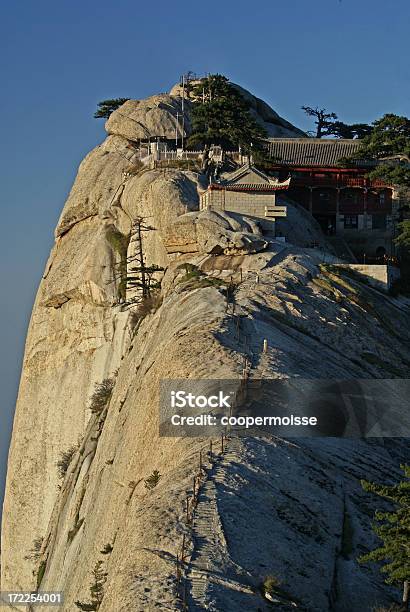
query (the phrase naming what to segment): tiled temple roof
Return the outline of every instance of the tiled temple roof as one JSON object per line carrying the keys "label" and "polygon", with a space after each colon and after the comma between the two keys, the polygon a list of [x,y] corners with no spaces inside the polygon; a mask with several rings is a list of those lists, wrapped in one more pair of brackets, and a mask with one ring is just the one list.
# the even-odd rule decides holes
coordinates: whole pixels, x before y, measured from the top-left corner
{"label": "tiled temple roof", "polygon": [[210,190],[242,191],[255,192],[268,192],[288,189],[291,180],[290,178],[285,181],[281,182],[266,184],[268,183],[257,184],[259,183],[244,183],[228,184],[212,183],[208,186]]}
{"label": "tiled temple roof", "polygon": [[318,166],[323,167],[328,166],[332,167],[336,166],[341,159],[349,157],[358,151],[362,142],[357,139],[352,140],[342,139],[291,138],[289,139],[277,138],[273,138],[269,140],[268,148],[270,157],[277,159],[279,163],[291,166]]}

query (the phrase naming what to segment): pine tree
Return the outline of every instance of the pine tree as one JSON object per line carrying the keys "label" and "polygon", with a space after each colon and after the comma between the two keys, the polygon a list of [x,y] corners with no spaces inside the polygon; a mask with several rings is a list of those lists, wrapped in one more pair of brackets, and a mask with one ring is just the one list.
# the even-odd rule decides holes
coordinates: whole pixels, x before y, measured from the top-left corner
{"label": "pine tree", "polygon": [[103,563],[101,560],[96,563],[92,572],[92,576],[93,576],[91,584],[89,588],[91,597],[91,601],[87,602],[75,601],[75,605],[84,612],[90,612],[98,610],[102,602],[104,594],[104,588],[108,574],[102,568]]}
{"label": "pine tree", "polygon": [[410,220],[404,220],[399,225],[399,229],[400,233],[396,240],[397,244],[410,252]]}
{"label": "pine tree", "polygon": [[410,119],[406,117],[392,114],[385,114],[383,117],[373,122],[371,133],[363,139],[362,146],[357,156],[364,158],[363,156],[367,159],[382,160],[388,157],[397,155],[407,157],[407,162],[410,155]]}
{"label": "pine tree", "polygon": [[161,477],[161,475],[159,471],[158,470],[154,470],[152,474],[144,481],[145,483],[145,488],[151,490],[156,487]]}
{"label": "pine tree", "polygon": [[127,101],[130,99],[128,98],[117,98],[115,99],[110,99],[104,100],[98,103],[98,108],[94,115],[94,118],[108,118],[114,110],[118,108]]}
{"label": "pine tree", "polygon": [[[390,114],[385,114],[383,117],[373,122],[371,133],[363,139],[361,147],[354,156],[354,158],[375,160],[379,162],[377,166],[369,174],[369,178],[374,179],[380,179],[391,184],[406,188],[410,188],[410,121],[407,117]],[[393,164],[393,160],[388,158],[396,158]],[[401,159],[403,163],[397,163]]]}
{"label": "pine tree", "polygon": [[308,132],[316,138],[321,138],[324,136],[334,136],[338,138],[349,139],[361,139],[371,134],[373,127],[370,125],[362,123],[348,124],[337,120],[338,118],[334,112],[329,112],[325,108],[302,106],[302,110],[309,116],[315,118],[316,133]]}
{"label": "pine tree", "polygon": [[302,106],[302,109],[307,115],[315,118],[316,132],[314,136],[317,138],[321,138],[326,135],[331,134],[331,129],[333,125],[337,118],[337,115],[333,112],[328,112],[325,108]]}
{"label": "pine tree", "polygon": [[410,119],[404,116],[399,116],[392,114],[385,114],[383,117],[373,122],[371,133],[363,139],[361,148],[355,153],[352,159],[370,159],[378,162],[376,166],[367,176],[372,180],[381,180],[396,187],[402,207],[400,211],[402,221],[398,226],[399,232],[395,242],[398,246],[398,250],[402,277],[401,286],[406,292],[410,292],[410,221],[406,218],[410,204]]}
{"label": "pine tree", "polygon": [[140,217],[135,219],[131,233],[130,244],[134,244],[134,254],[127,258],[127,289],[140,289],[141,299],[145,299],[150,297],[152,292],[160,288],[160,282],[156,277],[157,273],[165,269],[156,264],[148,265],[146,263],[143,246],[143,232],[155,231],[155,228],[145,223],[144,218]]}
{"label": "pine tree", "polygon": [[226,150],[233,149],[239,146],[246,153],[254,152],[256,154],[263,152],[263,140],[267,135],[265,130],[254,118],[249,111],[250,105],[225,76],[218,74],[209,76],[193,87],[191,95],[193,102],[191,114],[192,132],[188,142],[188,146],[207,145],[220,145]]}
{"label": "pine tree", "polygon": [[388,486],[362,480],[362,487],[367,491],[375,494],[393,503],[396,509],[390,511],[376,511],[375,516],[376,521],[373,525],[373,530],[382,542],[382,545],[359,558],[359,562],[364,563],[378,561],[385,561],[381,571],[387,575],[386,582],[390,584],[401,584],[403,589],[403,609],[408,610],[410,594],[410,466],[405,464],[402,468],[404,472],[404,479],[397,484]]}
{"label": "pine tree", "polygon": [[345,139],[362,139],[371,134],[372,126],[364,123],[347,124],[341,121],[335,121],[329,126],[327,134],[338,138]]}
{"label": "pine tree", "polygon": [[[121,302],[128,305],[139,304],[150,299],[157,293],[160,288],[161,283],[158,277],[158,273],[164,271],[164,268],[156,264],[148,265],[145,257],[143,241],[143,234],[155,230],[155,228],[147,224],[143,217],[137,217],[134,221],[132,226],[130,235],[126,236],[122,234],[115,228],[111,228],[107,231],[106,236],[111,246],[120,257],[120,261],[115,264],[114,269],[114,281],[118,281],[118,295]],[[133,292],[133,296],[127,298],[127,292]],[[131,254],[127,254],[130,249]]]}

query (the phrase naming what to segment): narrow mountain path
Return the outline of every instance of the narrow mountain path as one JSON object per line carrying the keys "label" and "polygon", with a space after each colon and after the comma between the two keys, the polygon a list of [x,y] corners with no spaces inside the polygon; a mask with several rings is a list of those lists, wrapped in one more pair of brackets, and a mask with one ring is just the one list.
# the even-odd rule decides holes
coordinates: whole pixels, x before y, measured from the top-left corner
{"label": "narrow mountain path", "polygon": [[[251,583],[250,577],[243,575],[243,571],[230,558],[228,544],[219,512],[218,505],[218,486],[227,486],[229,469],[234,464],[239,464],[242,445],[240,438],[232,437],[228,441],[223,455],[219,455],[209,467],[206,481],[202,486],[198,498],[198,503],[192,525],[192,533],[194,549],[191,558],[187,575],[189,590],[187,601],[189,611],[211,610],[216,612],[220,609],[220,600],[225,598],[229,593],[229,601],[233,602],[237,598],[238,606],[244,597],[254,599],[255,593]],[[263,609],[259,603],[257,607]]]}

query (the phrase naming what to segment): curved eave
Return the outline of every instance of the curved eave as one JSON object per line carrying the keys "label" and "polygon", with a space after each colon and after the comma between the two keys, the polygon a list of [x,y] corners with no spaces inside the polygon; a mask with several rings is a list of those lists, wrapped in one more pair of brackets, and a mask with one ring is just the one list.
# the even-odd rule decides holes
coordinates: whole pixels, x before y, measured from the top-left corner
{"label": "curved eave", "polygon": [[227,185],[222,185],[215,183],[211,184],[209,187],[210,190],[221,190],[238,192],[242,192],[244,191],[249,192],[268,193],[281,190],[288,190],[290,182],[285,183],[280,183],[276,185],[263,185],[255,184]]}

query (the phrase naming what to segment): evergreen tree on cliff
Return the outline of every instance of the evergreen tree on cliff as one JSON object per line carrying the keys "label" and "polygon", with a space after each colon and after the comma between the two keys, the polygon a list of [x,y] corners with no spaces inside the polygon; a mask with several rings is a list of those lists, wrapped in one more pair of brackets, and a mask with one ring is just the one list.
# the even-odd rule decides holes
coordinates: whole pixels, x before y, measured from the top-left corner
{"label": "evergreen tree on cliff", "polygon": [[321,138],[325,136],[332,136],[343,139],[361,139],[371,134],[372,126],[363,123],[347,124],[338,120],[336,113],[327,111],[325,108],[316,107],[302,106],[302,110],[310,117],[314,117],[315,121],[315,132],[307,132],[317,138]]}
{"label": "evergreen tree on cliff", "polygon": [[315,138],[322,138],[322,137],[333,133],[331,130],[338,116],[333,112],[328,112],[325,108],[302,106],[302,110],[309,116],[315,118],[316,131],[314,135]]}
{"label": "evergreen tree on cliff", "polygon": [[[386,114],[382,118],[375,121],[371,133],[363,139],[361,148],[355,157],[382,161],[368,176],[373,179],[380,179],[410,189],[410,121],[407,117],[390,114]],[[402,159],[402,164],[397,163],[393,163],[391,158]]]}
{"label": "evergreen tree on cliff", "polygon": [[410,596],[410,466],[406,465],[401,467],[404,471],[404,480],[391,486],[362,481],[362,485],[365,490],[373,493],[393,503],[395,508],[392,512],[376,511],[375,516],[376,522],[373,526],[373,530],[382,542],[381,546],[358,559],[362,563],[380,561],[385,561],[384,565],[380,570],[387,575],[386,582],[392,584],[401,584],[403,589],[403,610],[407,610]]}
{"label": "evergreen tree on cliff", "polygon": [[112,113],[115,110],[124,104],[130,98],[118,98],[114,99],[109,99],[99,102],[97,106],[97,110],[94,115],[94,118],[108,118]]}
{"label": "evergreen tree on cliff", "polygon": [[231,85],[228,79],[222,75],[217,74],[209,76],[193,87],[191,95],[193,106],[191,115],[192,127],[192,133],[188,141],[188,146],[209,145],[220,145],[226,150],[241,147],[242,151],[246,153],[253,152],[257,154],[263,152],[263,140],[267,135],[265,130],[254,118],[249,111],[250,106],[237,89]]}
{"label": "evergreen tree on cliff", "polygon": [[379,179],[394,185],[398,188],[402,207],[401,214],[402,220],[398,227],[399,233],[395,241],[398,246],[404,287],[406,292],[410,292],[410,221],[409,217],[410,209],[410,119],[406,117],[392,114],[386,114],[381,118],[375,121],[371,133],[363,139],[362,147],[354,157],[376,160],[380,162],[375,169],[369,173],[369,179]]}

